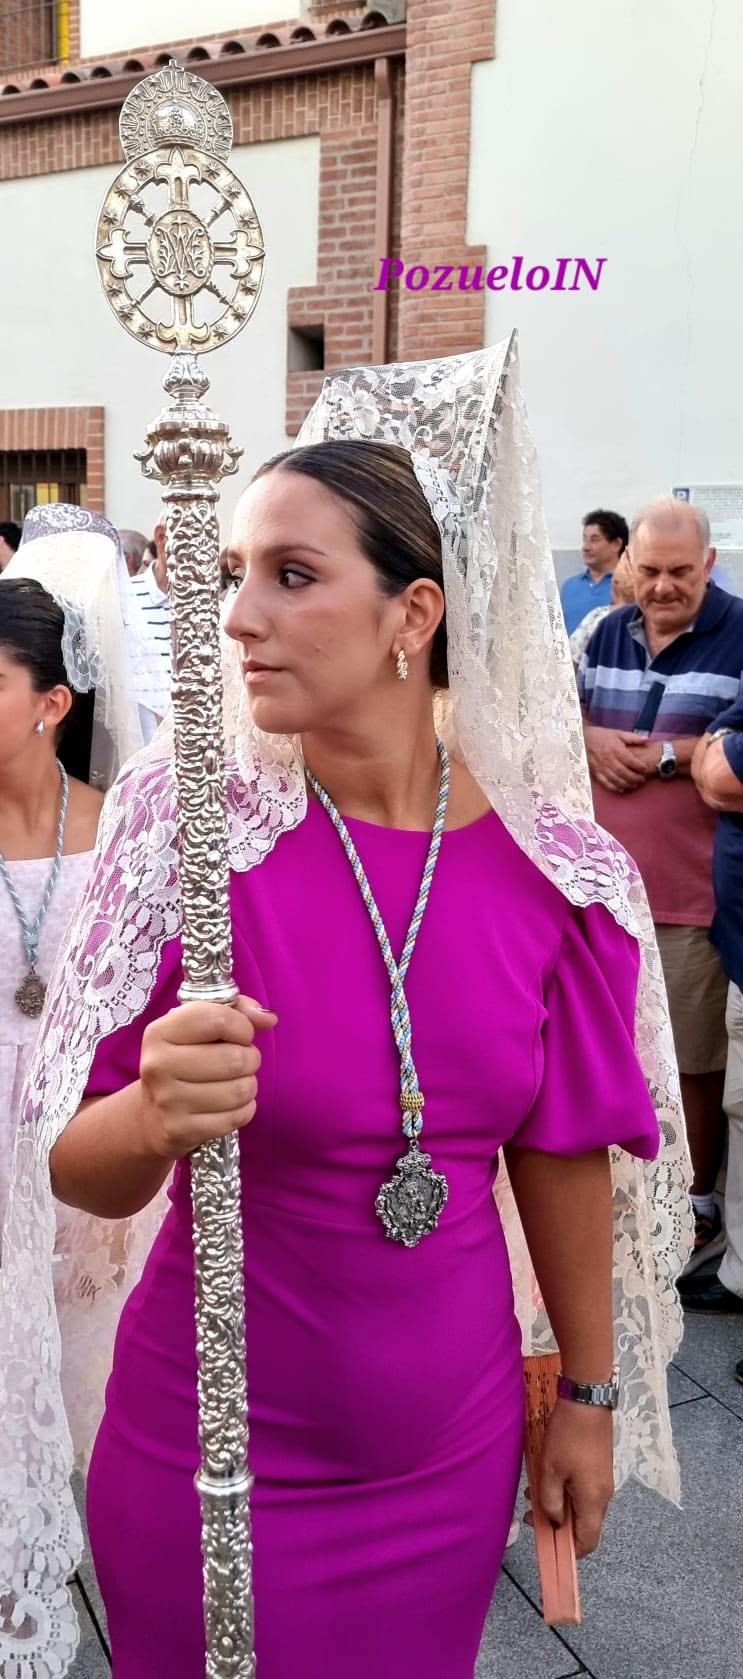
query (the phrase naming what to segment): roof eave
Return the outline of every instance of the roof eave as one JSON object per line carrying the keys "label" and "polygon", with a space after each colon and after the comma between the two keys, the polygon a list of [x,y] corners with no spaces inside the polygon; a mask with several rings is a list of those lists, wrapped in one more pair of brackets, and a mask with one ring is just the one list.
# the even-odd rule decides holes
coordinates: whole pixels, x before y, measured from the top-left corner
{"label": "roof eave", "polygon": [[[404,57],[406,45],[405,24],[350,31],[319,40],[265,48],[243,54],[226,54],[218,58],[189,63],[188,68],[221,89],[315,73],[327,72],[370,64],[381,58]],[[120,107],[133,87],[144,78],[140,71],[126,74],[92,75],[82,82],[58,83],[52,87],[0,96],[0,126]]]}

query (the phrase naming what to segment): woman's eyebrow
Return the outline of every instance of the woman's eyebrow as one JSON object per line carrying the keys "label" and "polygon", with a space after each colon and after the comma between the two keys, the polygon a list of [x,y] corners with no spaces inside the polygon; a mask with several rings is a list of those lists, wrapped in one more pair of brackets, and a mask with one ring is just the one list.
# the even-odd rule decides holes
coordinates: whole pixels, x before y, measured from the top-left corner
{"label": "woman's eyebrow", "polygon": [[[295,540],[281,541],[266,547],[262,552],[267,557],[275,557],[283,553],[296,553],[302,551],[315,554],[321,557],[330,557],[327,551],[309,543],[303,539],[299,538]],[[226,556],[227,562],[242,563],[242,556],[234,547],[228,547]]]}

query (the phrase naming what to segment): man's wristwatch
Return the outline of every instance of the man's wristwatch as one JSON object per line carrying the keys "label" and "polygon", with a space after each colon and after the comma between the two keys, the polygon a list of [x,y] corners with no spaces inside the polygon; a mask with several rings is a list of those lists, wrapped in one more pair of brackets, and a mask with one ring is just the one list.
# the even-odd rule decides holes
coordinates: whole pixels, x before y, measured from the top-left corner
{"label": "man's wristwatch", "polygon": [[575,1382],[560,1372],[557,1381],[557,1396],[580,1404],[607,1408],[613,1411],[618,1407],[619,1393],[618,1372],[615,1370],[610,1381],[598,1384],[594,1384]]}
{"label": "man's wristwatch", "polygon": [[658,775],[665,780],[676,776],[678,769],[678,763],[674,746],[672,742],[663,742],[661,750],[661,755],[657,770]]}

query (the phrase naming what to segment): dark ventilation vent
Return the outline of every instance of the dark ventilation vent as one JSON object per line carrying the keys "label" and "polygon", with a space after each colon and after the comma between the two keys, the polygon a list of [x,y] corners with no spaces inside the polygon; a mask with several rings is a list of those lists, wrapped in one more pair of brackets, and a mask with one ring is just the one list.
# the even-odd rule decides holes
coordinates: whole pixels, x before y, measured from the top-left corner
{"label": "dark ventilation vent", "polygon": [[324,325],[318,324],[300,328],[292,327],[288,328],[288,346],[287,365],[289,373],[297,373],[324,370],[325,364]]}

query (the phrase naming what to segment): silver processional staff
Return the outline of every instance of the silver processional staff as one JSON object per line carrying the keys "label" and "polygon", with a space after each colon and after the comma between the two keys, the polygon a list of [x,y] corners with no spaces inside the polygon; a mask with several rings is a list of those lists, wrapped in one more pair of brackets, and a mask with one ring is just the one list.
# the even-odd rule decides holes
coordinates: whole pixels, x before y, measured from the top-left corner
{"label": "silver processional staff", "polygon": [[[171,400],[147,431],[147,448],[138,455],[144,473],[163,484],[168,582],[174,617],[173,694],[185,983],[178,994],[181,1001],[232,1001],[238,993],[232,977],[219,621],[219,534],[216,512],[221,477],[235,472],[240,454],[226,425],[203,401],[208,384],[197,354],[217,348],[241,330],[255,308],[263,281],[263,237],[251,198],[228,165],[233,123],[225,100],[209,83],[173,63],[136,85],[120,112],[120,137],[127,161],[106,195],[98,224],[96,254],[104,291],[119,320],[139,341],[172,357],[163,384]],[[254,1679],[243,1265],[238,1137],[234,1134],[199,1147],[191,1158],[197,1335],[200,1468],[196,1481],[201,1501],[207,1679]]]}

